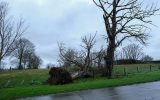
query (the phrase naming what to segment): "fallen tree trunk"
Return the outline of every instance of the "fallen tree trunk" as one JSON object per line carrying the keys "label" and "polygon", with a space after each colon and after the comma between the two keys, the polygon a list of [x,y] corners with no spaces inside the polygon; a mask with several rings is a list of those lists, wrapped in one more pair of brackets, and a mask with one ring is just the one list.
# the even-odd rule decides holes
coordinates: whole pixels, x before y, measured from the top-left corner
{"label": "fallen tree trunk", "polygon": [[74,73],[71,75],[71,76],[73,80],[80,78],[85,78],[94,77],[94,73],[92,72],[79,71]]}

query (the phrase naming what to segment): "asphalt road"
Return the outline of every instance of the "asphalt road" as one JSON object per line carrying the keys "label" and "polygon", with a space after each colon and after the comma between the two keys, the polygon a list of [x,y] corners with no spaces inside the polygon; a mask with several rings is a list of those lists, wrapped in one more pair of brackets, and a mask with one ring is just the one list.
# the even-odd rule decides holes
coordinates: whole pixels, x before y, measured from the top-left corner
{"label": "asphalt road", "polygon": [[160,82],[150,82],[152,83],[147,83],[134,85],[124,86],[110,88],[96,89],[92,90],[88,90],[73,92],[60,94],[56,94],[43,96],[32,97],[19,99],[20,100],[160,100]]}

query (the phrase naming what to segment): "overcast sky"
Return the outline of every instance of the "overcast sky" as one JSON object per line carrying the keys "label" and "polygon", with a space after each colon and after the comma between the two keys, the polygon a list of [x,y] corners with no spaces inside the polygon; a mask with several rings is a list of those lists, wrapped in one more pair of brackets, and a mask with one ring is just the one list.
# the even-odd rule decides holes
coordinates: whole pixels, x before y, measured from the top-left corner
{"label": "overcast sky", "polygon": [[[65,43],[67,47],[71,47],[78,48],[81,42],[81,36],[92,34],[94,34],[97,30],[97,40],[96,38],[97,44],[96,48],[97,50],[100,46],[100,45],[105,43],[105,40],[103,40],[102,35],[107,33],[105,33],[104,23],[102,18],[102,14],[101,10],[96,7],[93,3],[92,0],[6,0],[9,4],[9,14],[13,16],[16,20],[17,19],[21,17],[25,20],[26,25],[30,25],[24,36],[25,37],[35,44],[36,48],[36,52],[43,60],[44,65],[48,63],[53,63],[57,64],[58,54],[58,49],[57,42],[63,42]],[[156,59],[160,59],[160,27],[160,16],[155,16],[157,17],[152,17],[153,23],[159,27],[151,27],[152,29],[150,33],[152,37],[149,41],[150,44],[146,47],[144,49],[145,53],[148,54]],[[144,0],[145,2],[150,1],[148,0]]]}

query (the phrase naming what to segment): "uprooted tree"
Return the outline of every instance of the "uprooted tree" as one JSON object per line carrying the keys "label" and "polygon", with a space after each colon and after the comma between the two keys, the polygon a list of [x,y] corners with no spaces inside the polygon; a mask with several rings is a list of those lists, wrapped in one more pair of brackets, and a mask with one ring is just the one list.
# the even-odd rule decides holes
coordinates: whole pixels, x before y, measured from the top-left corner
{"label": "uprooted tree", "polygon": [[82,43],[84,44],[80,45],[84,48],[82,49],[84,50],[78,51],[74,49],[68,48],[68,49],[64,47],[65,46],[61,43],[60,45],[60,43],[58,44],[59,48],[60,56],[59,54],[60,58],[59,61],[63,62],[63,64],[70,66],[72,64],[73,64],[78,67],[79,67],[83,75],[81,76],[91,76],[91,71],[90,73],[91,67],[91,65],[94,59],[91,55],[93,46],[94,46],[96,41],[95,40],[95,36],[97,35],[91,36],[91,34],[89,38],[85,37],[87,36],[82,37]]}
{"label": "uprooted tree", "polygon": [[148,37],[148,33],[147,32],[149,28],[148,29],[148,24],[152,24],[152,21],[148,19],[150,17],[154,15],[159,10],[153,3],[149,8],[148,6],[144,7],[143,4],[143,2],[139,2],[139,0],[93,0],[93,1],[97,7],[98,6],[103,12],[103,17],[105,24],[107,41],[108,43],[107,52],[104,58],[105,60],[106,65],[105,66],[105,73],[108,78],[111,78],[112,74],[113,63],[114,59],[114,55],[115,49],[125,41],[126,39],[133,38],[139,41],[140,43],[145,44]]}

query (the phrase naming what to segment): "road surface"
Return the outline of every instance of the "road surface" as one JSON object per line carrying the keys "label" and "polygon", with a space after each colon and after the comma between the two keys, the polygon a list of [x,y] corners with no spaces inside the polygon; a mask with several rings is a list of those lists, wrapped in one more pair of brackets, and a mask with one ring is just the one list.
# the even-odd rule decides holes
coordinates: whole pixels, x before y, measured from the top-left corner
{"label": "road surface", "polygon": [[98,89],[88,90],[72,92],[68,93],[56,94],[43,96],[31,97],[19,99],[17,100],[160,100],[160,82],[149,82],[151,83],[138,84],[134,85],[124,86],[109,88]]}

